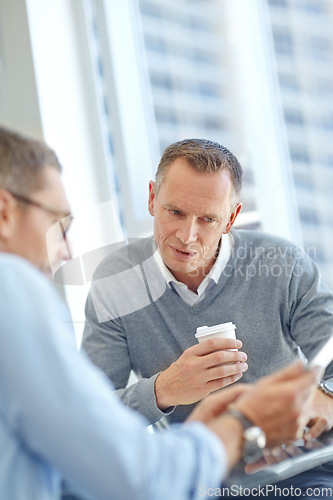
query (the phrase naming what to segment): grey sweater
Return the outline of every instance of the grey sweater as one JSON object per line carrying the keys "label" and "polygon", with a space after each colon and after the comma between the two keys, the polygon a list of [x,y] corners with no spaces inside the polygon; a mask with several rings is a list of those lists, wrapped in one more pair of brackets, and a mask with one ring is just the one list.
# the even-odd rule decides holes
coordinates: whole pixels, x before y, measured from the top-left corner
{"label": "grey sweater", "polygon": [[[237,325],[236,335],[243,343],[243,349],[248,355],[248,370],[242,377],[241,382],[251,382],[262,376],[289,364],[303,353],[309,360],[331,334],[333,323],[333,294],[322,281],[315,264],[303,251],[285,240],[258,232],[233,230],[234,246],[231,256],[218,283],[209,290],[201,302],[193,306],[188,306],[166,282],[159,270],[153,257],[154,247],[152,238],[144,239],[120,249],[106,257],[96,271],[86,306],[86,322],[83,339],[83,346],[90,358],[109,376],[123,402],[142,413],[152,424],[164,416],[171,422],[182,422],[188,415],[194,405],[184,405],[162,412],[156,405],[154,386],[156,376],[180,356],[184,350],[196,343],[194,336],[198,326],[216,324],[231,321]],[[138,382],[126,388],[131,370],[139,377]],[[333,375],[333,363],[326,372],[326,378]]]}

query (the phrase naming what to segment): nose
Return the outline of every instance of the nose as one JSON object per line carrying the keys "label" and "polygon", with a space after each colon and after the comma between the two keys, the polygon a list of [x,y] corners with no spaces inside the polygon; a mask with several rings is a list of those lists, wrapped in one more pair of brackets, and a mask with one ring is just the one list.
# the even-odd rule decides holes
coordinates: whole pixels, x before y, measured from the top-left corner
{"label": "nose", "polygon": [[67,238],[64,238],[62,242],[60,244],[58,250],[58,257],[60,261],[66,261],[71,260],[72,256],[71,247],[70,249],[70,244]]}
{"label": "nose", "polygon": [[180,224],[176,233],[177,238],[184,244],[188,244],[196,241],[197,239],[197,232],[196,223],[194,219],[184,219]]}
{"label": "nose", "polygon": [[69,261],[72,257],[72,253],[69,240],[68,239],[62,223],[63,222],[59,221],[49,228],[46,235],[48,254],[50,263],[57,266],[63,261]]}

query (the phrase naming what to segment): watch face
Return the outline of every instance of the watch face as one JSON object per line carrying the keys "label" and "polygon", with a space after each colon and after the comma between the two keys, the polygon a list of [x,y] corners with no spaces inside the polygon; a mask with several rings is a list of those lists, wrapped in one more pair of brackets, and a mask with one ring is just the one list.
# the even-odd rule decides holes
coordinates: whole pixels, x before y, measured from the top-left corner
{"label": "watch face", "polygon": [[329,380],[323,382],[323,386],[329,391],[333,393],[333,379],[329,379]]}
{"label": "watch face", "polygon": [[259,459],[262,453],[263,448],[265,447],[266,441],[265,433],[258,427],[253,426],[249,428],[244,431],[244,437],[245,441],[243,447],[243,458],[246,463],[250,463],[255,461]]}

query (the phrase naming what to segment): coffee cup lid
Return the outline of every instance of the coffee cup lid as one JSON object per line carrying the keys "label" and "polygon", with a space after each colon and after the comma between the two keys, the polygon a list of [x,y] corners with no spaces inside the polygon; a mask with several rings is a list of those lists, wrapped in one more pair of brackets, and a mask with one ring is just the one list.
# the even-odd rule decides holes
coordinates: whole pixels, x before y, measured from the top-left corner
{"label": "coffee cup lid", "polygon": [[236,325],[231,322],[227,322],[227,323],[220,324],[209,327],[208,326],[204,326],[198,327],[196,331],[195,338],[202,337],[202,336],[225,331],[232,329],[234,330],[237,328]]}

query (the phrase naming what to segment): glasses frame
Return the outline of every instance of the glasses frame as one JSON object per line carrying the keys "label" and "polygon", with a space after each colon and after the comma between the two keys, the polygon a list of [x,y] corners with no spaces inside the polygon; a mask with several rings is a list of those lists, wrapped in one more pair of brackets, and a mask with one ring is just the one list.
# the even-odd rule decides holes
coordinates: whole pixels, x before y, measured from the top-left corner
{"label": "glasses frame", "polygon": [[8,191],[14,198],[23,203],[33,206],[53,215],[55,215],[60,218],[58,221],[62,234],[70,260],[72,257],[71,251],[68,243],[67,236],[67,232],[64,227],[62,220],[63,218],[70,217],[71,219],[70,223],[72,222],[73,216],[70,212],[66,213],[62,211],[52,207],[46,204],[41,203],[23,195],[18,194],[8,190]]}
{"label": "glasses frame", "polygon": [[31,205],[41,209],[42,210],[54,215],[64,218],[68,216],[71,216],[71,213],[66,213],[62,211],[45,204],[36,201],[28,197],[9,191],[12,196],[19,201],[23,202],[23,203]]}

